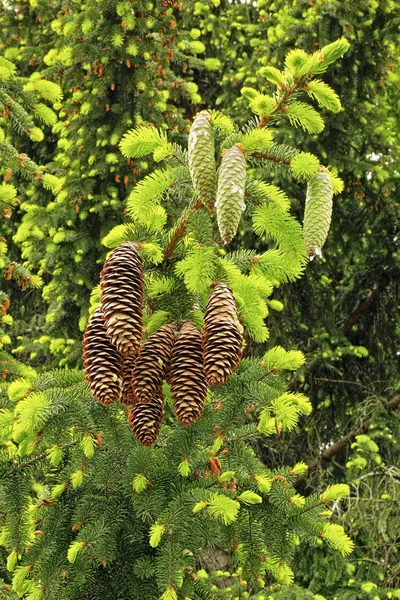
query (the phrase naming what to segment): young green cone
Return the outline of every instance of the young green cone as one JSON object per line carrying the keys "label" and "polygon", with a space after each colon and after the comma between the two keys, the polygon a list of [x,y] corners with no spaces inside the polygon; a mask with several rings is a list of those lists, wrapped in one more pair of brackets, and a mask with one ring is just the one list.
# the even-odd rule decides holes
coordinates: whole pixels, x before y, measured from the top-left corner
{"label": "young green cone", "polygon": [[219,230],[224,243],[229,244],[236,234],[242,212],[245,208],[244,198],[246,174],[246,161],[243,147],[238,143],[225,152],[220,165],[218,173],[218,179],[217,196],[215,204],[216,211]]}
{"label": "young green cone", "polygon": [[303,230],[306,248],[309,256],[313,258],[315,256],[322,256],[321,250],[326,240],[330,226],[332,211],[332,201],[333,193],[332,184],[328,174],[324,171],[318,171],[314,177],[308,182],[304,217]]}
{"label": "young green cone", "polygon": [[195,117],[189,133],[188,146],[189,167],[191,176],[196,194],[206,206],[213,208],[216,194],[216,170],[214,140],[210,116],[207,111],[203,111]]}

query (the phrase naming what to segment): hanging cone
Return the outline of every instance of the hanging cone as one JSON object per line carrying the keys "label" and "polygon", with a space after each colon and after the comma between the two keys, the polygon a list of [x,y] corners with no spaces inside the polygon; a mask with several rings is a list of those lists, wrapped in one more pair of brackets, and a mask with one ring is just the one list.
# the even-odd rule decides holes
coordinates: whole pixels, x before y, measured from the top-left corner
{"label": "hanging cone", "polygon": [[166,9],[174,7],[177,5],[177,0],[161,0],[161,6]]}
{"label": "hanging cone", "polygon": [[101,275],[101,306],[105,322],[107,334],[111,342],[122,355],[129,356],[135,356],[139,350],[142,332],[143,271],[142,261],[134,244],[130,242],[125,242],[114,250],[105,263]]}
{"label": "hanging cone", "polygon": [[157,391],[161,386],[163,380],[166,376],[170,361],[172,349],[175,341],[175,333],[176,329],[174,325],[169,324],[162,327],[149,336],[136,360],[133,375],[133,387],[137,400],[142,403],[149,402],[155,395]]}
{"label": "hanging cone", "polygon": [[229,244],[236,234],[242,213],[245,208],[244,195],[245,191],[246,167],[245,151],[241,144],[237,144],[227,150],[223,156],[218,172],[218,183],[216,200],[215,205],[219,230],[222,238],[225,244]]}
{"label": "hanging cone", "polygon": [[152,400],[144,404],[138,402],[128,411],[127,416],[128,422],[140,443],[145,446],[149,446],[154,443],[158,435],[162,425],[164,406],[164,401],[162,389],[160,388],[152,399]]}
{"label": "hanging cone", "polygon": [[108,405],[119,399],[121,391],[122,381],[122,357],[112,345],[106,335],[103,318],[99,307],[93,314],[86,328],[83,339],[83,356],[85,375],[94,396],[101,404]]}
{"label": "hanging cone", "polygon": [[207,385],[205,379],[203,368],[202,347],[202,335],[198,330],[191,322],[188,321],[183,324],[172,352],[170,369],[168,381],[171,387],[171,392],[174,402],[174,407],[178,420],[185,425],[193,424],[201,415],[204,405],[205,398],[207,394]]}
{"label": "hanging cone", "polygon": [[129,405],[133,406],[137,401],[135,396],[133,387],[132,382],[132,374],[135,362],[135,357],[124,357],[122,376],[122,392],[120,401],[122,404]]}
{"label": "hanging cone", "polygon": [[205,325],[215,322],[216,319],[237,319],[237,314],[236,303],[232,292],[228,285],[224,283],[218,283],[213,289],[207,304],[204,319]]}
{"label": "hanging cone", "polygon": [[205,313],[203,343],[204,371],[207,383],[214,386],[226,382],[228,378],[236,367],[241,357],[242,351],[242,337],[239,327],[235,301],[232,292],[226,284],[220,283],[215,286],[209,298]]}
{"label": "hanging cone", "polygon": [[216,173],[215,154],[214,139],[212,127],[210,120],[210,114],[206,111],[201,111],[195,118],[190,129],[188,141],[188,156],[190,172],[196,194],[201,200],[204,205],[212,209],[215,203],[216,191]]}
{"label": "hanging cone", "polygon": [[318,171],[314,177],[307,183],[307,189],[303,229],[304,236],[307,252],[310,257],[318,256],[322,256],[321,250],[327,238],[330,226],[332,211],[332,201],[333,193],[332,184],[328,174],[324,171]]}

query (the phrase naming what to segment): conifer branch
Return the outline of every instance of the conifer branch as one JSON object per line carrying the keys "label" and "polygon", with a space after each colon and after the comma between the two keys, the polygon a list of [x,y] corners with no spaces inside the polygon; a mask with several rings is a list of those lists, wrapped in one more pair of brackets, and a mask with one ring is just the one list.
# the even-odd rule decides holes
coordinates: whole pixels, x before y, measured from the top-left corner
{"label": "conifer branch", "polygon": [[291,95],[299,88],[304,78],[301,78],[294,81],[294,83],[285,90],[270,115],[266,117],[261,116],[260,121],[258,127],[261,128],[266,127],[274,116],[282,110],[282,108]]}
{"label": "conifer branch", "polygon": [[260,158],[266,160],[272,161],[278,163],[284,164],[290,166],[291,160],[283,157],[276,156],[266,153],[254,153],[252,156],[256,158]]}
{"label": "conifer branch", "polygon": [[[298,478],[292,485],[296,488],[300,487],[312,473],[316,471],[322,461],[329,461],[340,452],[357,436],[366,433],[369,429],[373,421],[371,418],[362,423],[358,428],[351,431],[336,442],[325,449],[320,456],[314,459],[309,465],[306,473]],[[386,409],[389,411],[395,411],[400,405],[400,394],[394,397],[391,401],[386,404]]]}
{"label": "conifer branch", "polygon": [[[46,449],[46,451],[22,463],[16,464],[14,468],[14,471],[19,471],[24,469],[39,461],[46,459],[48,456],[48,452]],[[80,440],[74,440],[66,444],[60,446],[62,449],[66,449],[75,446],[78,442]]]}
{"label": "conifer branch", "polygon": [[363,313],[367,310],[371,304],[391,282],[391,278],[388,274],[384,274],[381,279],[374,283],[367,296],[362,299],[354,310],[346,319],[342,324],[340,328],[341,332],[346,334],[357,322],[361,317]]}
{"label": "conifer branch", "polygon": [[194,200],[181,215],[175,227],[172,235],[164,251],[164,260],[169,260],[172,256],[177,245],[180,240],[185,234],[187,229],[189,218],[191,213],[201,207],[202,203],[200,198],[195,198]]}

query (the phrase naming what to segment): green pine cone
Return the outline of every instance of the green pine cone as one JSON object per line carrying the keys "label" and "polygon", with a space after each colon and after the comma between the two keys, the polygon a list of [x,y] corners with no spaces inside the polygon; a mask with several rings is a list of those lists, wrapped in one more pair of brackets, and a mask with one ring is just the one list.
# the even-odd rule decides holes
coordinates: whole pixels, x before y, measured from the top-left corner
{"label": "green pine cone", "polygon": [[322,256],[321,250],[326,240],[330,226],[332,211],[332,206],[333,188],[328,174],[324,171],[318,171],[314,177],[308,182],[304,217],[303,230],[306,247],[309,257]]}
{"label": "green pine cone", "polygon": [[215,205],[219,230],[224,243],[229,244],[236,234],[242,213],[245,208],[244,198],[246,174],[246,162],[244,150],[240,144],[237,144],[227,150],[222,159],[218,174],[218,179],[217,196]]}
{"label": "green pine cone", "polygon": [[215,152],[213,132],[208,111],[202,111],[196,116],[189,132],[188,147],[188,155],[190,172],[196,194],[201,199],[202,203],[212,209],[214,205],[216,192],[216,175]]}

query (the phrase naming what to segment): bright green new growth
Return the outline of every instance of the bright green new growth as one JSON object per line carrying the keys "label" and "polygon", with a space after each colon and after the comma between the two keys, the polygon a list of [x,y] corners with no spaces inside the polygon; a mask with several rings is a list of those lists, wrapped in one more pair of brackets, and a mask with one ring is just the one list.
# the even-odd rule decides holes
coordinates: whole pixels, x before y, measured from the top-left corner
{"label": "bright green new growth", "polygon": [[328,174],[324,171],[318,171],[314,177],[307,183],[307,191],[304,215],[304,220],[303,227],[305,243],[308,255],[312,258],[315,256],[322,256],[322,248],[327,238],[331,222],[333,189],[331,181]]}
{"label": "bright green new growth", "polygon": [[[233,561],[251,581],[271,576],[283,584],[291,584],[294,576],[291,566],[296,545],[320,537],[344,554],[351,549],[344,532],[327,527],[326,516],[313,510],[304,518],[307,502],[295,489],[296,480],[308,468],[303,464],[268,471],[248,443],[260,437],[294,431],[311,409],[310,401],[303,394],[287,392],[285,370],[296,370],[305,363],[301,352],[278,347],[267,350],[262,361],[257,358],[243,359],[229,381],[210,392],[202,416],[194,426],[182,427],[172,419],[170,389],[165,383],[165,419],[158,442],[151,448],[141,448],[128,427],[122,405],[103,407],[94,402],[79,371],[60,371],[18,379],[1,411],[1,424],[6,440],[1,457],[12,475],[1,482],[6,519],[1,539],[8,551],[10,568],[22,567],[15,586],[30,585],[28,600],[43,592],[36,586],[39,580],[49,596],[75,599],[93,594],[92,583],[110,586],[113,576],[127,599],[131,593],[146,600],[209,597],[200,591],[194,575],[198,549],[218,545],[231,551]],[[236,301],[239,321],[252,341],[265,342],[270,334],[265,321],[274,288],[300,277],[308,261],[300,224],[290,213],[290,199],[284,191],[270,183],[252,178],[256,166],[288,167],[299,180],[308,180],[319,166],[317,157],[273,146],[267,119],[284,116],[313,134],[320,128],[322,120],[310,105],[293,102],[276,106],[280,100],[246,89],[255,116],[241,131],[227,116],[215,111],[200,115],[193,124],[188,150],[170,142],[163,130],[144,124],[125,134],[120,145],[125,157],[137,159],[150,154],[163,165],[142,179],[128,195],[127,210],[132,222],[111,228],[103,243],[110,249],[125,241],[136,241],[145,265],[144,329],[147,336],[166,322],[190,320],[201,330],[207,301],[213,281],[229,283]],[[243,210],[245,194],[251,223],[263,246],[261,253],[241,247],[227,254],[215,236],[215,213],[223,240],[227,244],[236,236]],[[216,131],[217,154],[228,147],[220,162],[215,212],[213,192],[208,195],[207,210],[199,204],[204,173],[212,173],[215,191],[215,153],[206,134],[207,154],[194,134],[200,126],[208,132]],[[272,68],[266,73],[281,91],[289,89],[292,74]],[[287,68],[302,69],[302,53],[289,57]],[[123,35],[114,31],[112,41],[114,48],[122,48]],[[56,232],[53,239],[62,244],[65,232]],[[99,301],[98,288],[93,294],[93,308]],[[45,533],[35,535],[37,520]],[[69,573],[60,589],[60,573]],[[344,489],[327,492],[334,499]],[[26,573],[26,565],[33,565],[32,572]],[[56,187],[49,177],[46,185]]]}
{"label": "bright green new growth", "polygon": [[241,215],[245,208],[244,198],[246,174],[246,161],[243,149],[237,145],[228,149],[223,156],[218,173],[218,183],[217,196],[215,204],[216,211],[219,230],[222,238],[225,244],[229,244],[236,234]]}
{"label": "bright green new growth", "polygon": [[202,111],[194,120],[190,129],[188,141],[188,159],[189,167],[195,193],[203,205],[212,208],[215,202],[216,188],[216,175],[215,152],[213,131],[210,114],[206,111]]}

